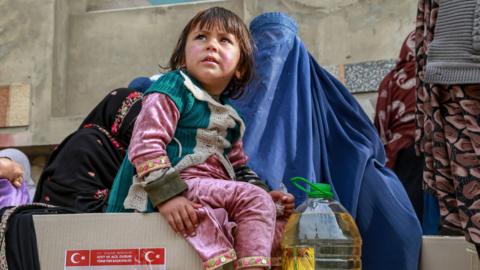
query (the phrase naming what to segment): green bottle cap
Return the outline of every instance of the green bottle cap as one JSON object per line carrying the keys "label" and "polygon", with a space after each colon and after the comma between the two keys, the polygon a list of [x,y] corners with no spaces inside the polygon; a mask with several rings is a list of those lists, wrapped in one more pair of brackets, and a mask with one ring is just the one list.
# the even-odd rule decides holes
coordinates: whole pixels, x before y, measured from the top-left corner
{"label": "green bottle cap", "polygon": [[[329,184],[319,183],[313,183],[301,177],[295,177],[291,179],[292,184],[294,185],[299,189],[307,193],[308,198],[317,198],[330,199],[334,196],[331,190],[331,186]],[[310,186],[310,190],[308,190],[299,184],[298,181],[302,181]]]}

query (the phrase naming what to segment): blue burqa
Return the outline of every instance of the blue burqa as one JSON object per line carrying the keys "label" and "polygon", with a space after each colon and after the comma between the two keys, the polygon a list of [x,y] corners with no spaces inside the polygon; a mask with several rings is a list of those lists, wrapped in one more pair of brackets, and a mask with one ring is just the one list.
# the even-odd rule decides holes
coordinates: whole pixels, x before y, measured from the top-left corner
{"label": "blue burqa", "polygon": [[421,243],[421,229],[414,210],[402,185],[394,173],[385,167],[385,155],[382,143],[373,125],[356,100],[344,86],[320,66],[308,52],[297,35],[297,26],[291,18],[281,13],[266,13],[256,18],[250,26],[257,48],[255,57],[256,65],[256,78],[247,89],[245,94],[234,103],[243,116],[247,125],[244,141],[245,149],[250,158],[249,165],[253,169],[274,188],[279,188],[283,182],[288,190],[295,195],[297,204],[305,199],[305,195],[290,184],[289,179],[295,176],[301,176],[316,182],[326,182],[332,185],[336,197],[355,218],[363,239],[362,254],[363,270],[412,270],[417,269]]}

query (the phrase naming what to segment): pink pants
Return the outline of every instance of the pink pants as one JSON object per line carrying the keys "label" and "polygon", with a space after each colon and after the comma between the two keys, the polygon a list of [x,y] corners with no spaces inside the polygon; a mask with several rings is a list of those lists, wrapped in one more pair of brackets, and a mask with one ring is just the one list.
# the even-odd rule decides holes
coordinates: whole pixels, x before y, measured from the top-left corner
{"label": "pink pants", "polygon": [[[282,238],[285,221],[281,220],[276,221],[276,207],[269,194],[262,189],[249,183],[214,179],[197,178],[185,181],[189,187],[184,196],[194,202],[204,205],[204,207],[198,209],[199,225],[196,229],[196,236],[186,238],[200,256],[206,269],[214,269],[234,260],[235,269],[255,266],[268,268],[271,264],[271,255],[273,250],[274,256],[278,256],[280,240]],[[279,259],[273,258],[274,264]]]}

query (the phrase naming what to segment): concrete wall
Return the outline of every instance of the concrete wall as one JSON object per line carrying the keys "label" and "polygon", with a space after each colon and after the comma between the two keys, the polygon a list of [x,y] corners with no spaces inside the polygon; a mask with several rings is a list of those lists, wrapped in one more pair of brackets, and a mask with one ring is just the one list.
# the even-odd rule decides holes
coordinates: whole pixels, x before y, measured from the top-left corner
{"label": "concrete wall", "polygon": [[[249,22],[257,15],[269,11],[284,11],[296,19],[299,25],[299,35],[322,66],[333,66],[370,61],[394,59],[406,34],[413,29],[417,0],[244,0],[206,1],[181,5],[155,6],[144,5],[142,0],[132,1],[131,8],[109,10],[107,5],[113,1],[105,0],[106,5],[90,0],[0,0],[0,89],[11,89],[20,84],[30,89],[21,106],[11,106],[2,114],[0,108],[0,118],[13,114],[21,116],[20,125],[4,125],[0,129],[0,147],[14,146],[27,147],[57,144],[78,126],[82,118],[109,90],[127,85],[130,80],[136,76],[153,74],[159,71],[158,64],[166,64],[180,31],[188,20],[198,11],[214,5],[222,6],[232,10]],[[26,105],[31,107],[29,113],[22,113]],[[13,90],[0,91],[0,101],[3,94]]]}

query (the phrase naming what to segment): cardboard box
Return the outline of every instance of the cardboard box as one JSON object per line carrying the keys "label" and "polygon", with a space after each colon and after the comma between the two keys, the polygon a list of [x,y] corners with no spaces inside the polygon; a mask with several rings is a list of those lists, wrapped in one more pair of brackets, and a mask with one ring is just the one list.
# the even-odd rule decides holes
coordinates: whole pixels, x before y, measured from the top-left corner
{"label": "cardboard box", "polygon": [[[65,270],[66,258],[66,250],[101,250],[124,249],[157,248],[164,248],[166,269],[171,270],[203,270],[201,261],[192,247],[180,236],[176,235],[165,220],[157,213],[146,214],[132,213],[122,213],[118,214],[85,214],[63,215],[39,215],[33,217],[34,222],[41,270]],[[222,269],[232,269],[230,264]],[[89,268],[77,268],[81,269],[91,269]]]}
{"label": "cardboard box", "polygon": [[[157,213],[146,214],[132,213],[123,213],[119,214],[86,214],[64,215],[40,215],[32,217],[34,220],[41,270],[64,270],[66,262],[66,252],[70,250],[101,250],[155,248],[163,248],[165,252],[165,265],[167,270],[202,270],[202,264],[198,256],[191,246],[180,236],[176,235],[164,219]],[[462,237],[424,236],[421,257],[420,270],[480,270],[479,261],[474,247]],[[222,269],[224,270],[234,269],[230,263]]]}
{"label": "cardboard box", "polygon": [[434,236],[424,236],[423,240],[421,257],[420,270],[480,270],[478,257],[474,246],[466,241],[464,237]]}

